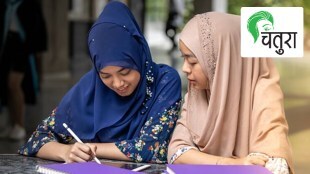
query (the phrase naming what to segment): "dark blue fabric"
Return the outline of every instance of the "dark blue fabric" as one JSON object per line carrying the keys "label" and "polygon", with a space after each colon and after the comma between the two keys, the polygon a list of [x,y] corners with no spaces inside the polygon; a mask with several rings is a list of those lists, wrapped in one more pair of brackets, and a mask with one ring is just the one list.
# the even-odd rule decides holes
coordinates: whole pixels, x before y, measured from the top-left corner
{"label": "dark blue fabric", "polygon": [[[55,131],[60,133],[69,134],[62,126],[62,123],[67,123],[76,134],[84,141],[113,142],[137,137],[148,116],[150,110],[155,111],[159,113],[180,99],[180,80],[177,76],[178,85],[173,85],[169,91],[176,91],[176,95],[172,95],[170,100],[158,104],[154,104],[160,94],[167,94],[168,89],[157,91],[155,89],[162,89],[162,86],[167,84],[158,83],[166,74],[166,72],[159,72],[159,66],[152,61],[148,45],[133,16],[127,7],[123,4],[119,2],[110,2],[106,6],[96,22],[92,27],[89,33],[88,44],[94,68],[81,78],[81,79],[63,98],[57,109],[55,123]],[[98,71],[108,65],[113,65],[137,70],[140,74],[141,78],[136,90],[129,97],[121,97],[104,85],[100,79]]]}

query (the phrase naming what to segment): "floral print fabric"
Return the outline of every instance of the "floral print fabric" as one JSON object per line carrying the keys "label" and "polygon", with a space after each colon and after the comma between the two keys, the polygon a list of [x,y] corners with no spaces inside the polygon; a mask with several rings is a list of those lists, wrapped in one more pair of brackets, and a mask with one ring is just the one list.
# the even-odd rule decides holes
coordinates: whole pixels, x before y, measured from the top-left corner
{"label": "floral print fabric", "polygon": [[[170,137],[174,128],[175,123],[178,118],[181,101],[179,101],[166,110],[162,113],[158,113],[157,115],[151,116],[142,128],[140,132],[140,136],[135,138],[131,140],[125,140],[114,143],[124,154],[132,159],[137,162],[143,162],[145,158],[149,158],[149,155],[152,155],[150,163],[166,163],[167,159],[167,146],[168,146]],[[42,122],[33,133],[26,144],[19,149],[18,153],[29,156],[35,156],[35,155],[43,145],[49,142],[58,142],[68,144],[74,141],[73,137],[62,134],[58,134],[54,132],[55,124],[55,115],[57,108],[53,110],[51,115],[42,121]]]}

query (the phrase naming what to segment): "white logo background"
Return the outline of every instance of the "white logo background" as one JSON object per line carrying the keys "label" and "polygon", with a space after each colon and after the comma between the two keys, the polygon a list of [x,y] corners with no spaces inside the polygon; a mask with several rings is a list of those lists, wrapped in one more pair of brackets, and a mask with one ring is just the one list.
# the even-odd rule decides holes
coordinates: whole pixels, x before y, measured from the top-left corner
{"label": "white logo background", "polygon": [[[303,22],[303,7],[242,7],[241,10],[241,56],[244,57],[303,57],[303,41],[304,35],[303,31],[304,27]],[[280,55],[274,51],[279,50],[271,43],[271,48],[269,48],[268,45],[263,45],[262,40],[261,33],[255,43],[253,37],[247,28],[247,20],[255,13],[260,11],[266,11],[272,14],[274,23],[273,26],[274,27],[273,32],[297,32],[296,39],[296,48],[293,47],[293,35],[291,35],[291,39],[289,42],[292,47],[293,48],[289,48],[284,42],[290,37],[286,34],[283,34],[283,46],[284,54]],[[268,38],[265,39],[268,41]]]}

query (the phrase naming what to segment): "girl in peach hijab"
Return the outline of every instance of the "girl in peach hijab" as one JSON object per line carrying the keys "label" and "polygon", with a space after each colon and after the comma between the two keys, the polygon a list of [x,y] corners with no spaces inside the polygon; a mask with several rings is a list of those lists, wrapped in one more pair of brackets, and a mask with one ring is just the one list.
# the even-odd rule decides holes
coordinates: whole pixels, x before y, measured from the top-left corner
{"label": "girl in peach hijab", "polygon": [[274,173],[293,173],[291,149],[288,138],[288,126],[285,116],[283,104],[283,94],[279,85],[279,74],[270,58],[242,58],[240,54],[240,16],[215,12],[210,12],[197,15],[188,22],[180,35],[180,49],[184,58],[183,70],[186,74],[189,82],[188,89],[180,118],[178,121],[169,146],[168,155],[168,162],[176,164],[191,164],[246,165],[251,164],[264,166]]}

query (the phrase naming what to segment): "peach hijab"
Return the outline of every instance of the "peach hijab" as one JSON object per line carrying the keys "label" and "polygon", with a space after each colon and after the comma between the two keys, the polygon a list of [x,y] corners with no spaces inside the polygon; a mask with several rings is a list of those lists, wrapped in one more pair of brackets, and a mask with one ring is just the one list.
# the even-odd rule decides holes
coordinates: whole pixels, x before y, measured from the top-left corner
{"label": "peach hijab", "polygon": [[180,35],[180,39],[196,56],[209,82],[209,90],[197,90],[189,86],[188,89],[180,118],[178,122],[169,146],[168,157],[168,161],[180,148],[188,146],[194,147],[203,152],[214,155],[228,157],[243,157],[253,152],[258,152],[266,154],[272,157],[280,157],[286,159],[292,171],[292,161],[291,150],[288,138],[288,125],[285,116],[283,102],[283,95],[279,83],[279,75],[271,59],[265,58],[241,58],[240,47],[240,16],[215,12],[210,12],[197,15],[188,22]]}

